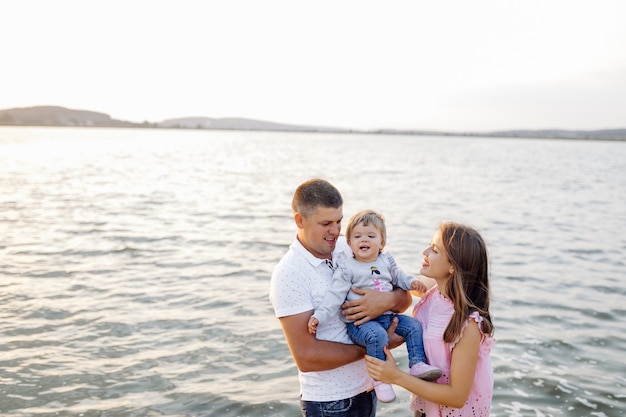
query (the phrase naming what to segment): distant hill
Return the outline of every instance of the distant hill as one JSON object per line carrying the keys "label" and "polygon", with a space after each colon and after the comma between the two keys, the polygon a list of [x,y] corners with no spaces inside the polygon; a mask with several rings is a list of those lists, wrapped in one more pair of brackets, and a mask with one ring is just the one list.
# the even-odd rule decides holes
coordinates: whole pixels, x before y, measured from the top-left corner
{"label": "distant hill", "polygon": [[579,139],[604,140],[617,140],[626,141],[626,129],[612,129],[579,131],[567,130],[516,130],[485,132],[453,132],[383,129],[366,131],[326,127],[293,125],[276,123],[242,118],[227,118],[189,117],[170,119],[159,122],[152,122],[136,123],[113,119],[107,114],[92,111],[68,109],[60,106],[37,106],[33,107],[0,110],[0,125],[19,126],[70,126],[93,127],[136,127],[187,129],[245,130],[275,131],[353,133],[446,136],[536,138]]}
{"label": "distant hill", "polygon": [[134,123],[112,119],[109,115],[97,112],[81,110],[74,110],[56,106],[36,106],[38,107],[18,108],[9,109],[0,111],[0,125],[42,126],[76,126],[99,127],[126,127],[141,126]]}
{"label": "distant hill", "polygon": [[170,128],[205,129],[226,129],[249,130],[284,131],[327,132],[349,131],[344,129],[294,125],[276,123],[256,120],[243,118],[220,118],[198,117],[186,117],[184,118],[168,119],[161,122],[157,123],[157,127]]}
{"label": "distant hill", "polygon": [[25,126],[70,126],[93,127],[145,127],[191,129],[249,130],[283,131],[322,132],[348,132],[349,130],[336,128],[305,126],[291,125],[241,118],[225,118],[191,117],[168,119],[161,122],[151,123],[152,122],[136,123],[113,119],[107,114],[91,111],[70,109],[58,106],[34,106],[36,107],[18,108],[0,110],[0,125]]}

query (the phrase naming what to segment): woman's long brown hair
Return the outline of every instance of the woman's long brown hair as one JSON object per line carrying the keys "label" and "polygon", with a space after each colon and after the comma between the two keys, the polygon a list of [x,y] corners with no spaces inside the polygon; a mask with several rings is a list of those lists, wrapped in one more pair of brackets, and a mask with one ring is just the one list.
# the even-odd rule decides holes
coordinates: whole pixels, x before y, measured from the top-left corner
{"label": "woman's long brown hair", "polygon": [[444,333],[444,341],[451,344],[460,336],[465,322],[473,311],[477,311],[483,318],[481,328],[482,332],[489,335],[493,334],[494,330],[489,311],[490,293],[487,249],[483,239],[475,229],[458,223],[450,222],[441,224],[440,229],[444,249],[453,268],[453,273],[447,284],[446,292],[454,306],[454,313]]}

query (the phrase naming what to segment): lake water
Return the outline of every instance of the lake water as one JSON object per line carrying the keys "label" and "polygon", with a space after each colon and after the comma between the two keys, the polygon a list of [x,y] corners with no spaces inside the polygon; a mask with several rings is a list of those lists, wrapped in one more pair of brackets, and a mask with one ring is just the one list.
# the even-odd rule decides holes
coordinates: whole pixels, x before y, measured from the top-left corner
{"label": "lake water", "polygon": [[[608,142],[444,137],[181,130],[0,127],[0,415],[5,416],[299,416],[297,372],[268,299],[270,272],[296,234],[289,207],[294,188],[309,177],[325,177],[343,192],[345,217],[367,207],[384,213],[388,226],[388,249],[406,272],[419,272],[423,250],[441,220],[458,220],[480,229],[490,248],[496,345],[493,351],[495,380],[492,416],[622,416],[626,414],[626,285],[626,142]],[[378,416],[410,416],[407,393],[398,387],[396,402],[378,405]],[[406,364],[405,349],[396,349],[396,360]]]}

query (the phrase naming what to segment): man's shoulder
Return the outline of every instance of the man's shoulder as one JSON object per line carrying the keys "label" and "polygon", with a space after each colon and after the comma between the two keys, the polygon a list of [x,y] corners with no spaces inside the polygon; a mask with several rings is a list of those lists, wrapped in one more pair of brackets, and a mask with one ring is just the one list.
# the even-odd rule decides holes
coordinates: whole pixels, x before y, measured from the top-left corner
{"label": "man's shoulder", "polygon": [[291,277],[296,277],[301,280],[315,275],[315,268],[322,260],[315,257],[296,239],[290,246],[288,251],[283,256],[279,262],[275,266],[272,275],[272,280],[281,279],[288,279]]}
{"label": "man's shoulder", "polygon": [[302,253],[298,249],[296,243],[299,243],[296,241],[290,245],[288,250],[274,267],[274,274],[278,271],[293,269],[298,268],[304,263],[306,262],[306,260]]}

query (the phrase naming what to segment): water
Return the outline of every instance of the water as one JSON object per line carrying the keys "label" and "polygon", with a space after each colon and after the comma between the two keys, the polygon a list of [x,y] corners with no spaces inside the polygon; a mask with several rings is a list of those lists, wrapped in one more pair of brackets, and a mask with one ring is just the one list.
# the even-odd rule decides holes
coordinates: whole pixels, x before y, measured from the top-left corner
{"label": "water", "polygon": [[[582,141],[161,130],[73,128],[0,128],[0,415],[5,416],[298,416],[296,370],[267,297],[270,272],[295,235],[289,204],[296,185],[315,175],[329,179],[344,193],[346,217],[364,207],[381,211],[388,220],[388,247],[404,270],[418,272],[423,250],[441,219],[471,223],[485,235],[492,259],[493,314],[498,342],[492,354],[496,378],[492,416],[623,416],[626,412],[625,318],[626,190],[626,143]],[[410,416],[407,393],[398,387],[395,403],[378,405],[378,416]],[[407,359],[402,347],[395,355],[403,367]]]}

